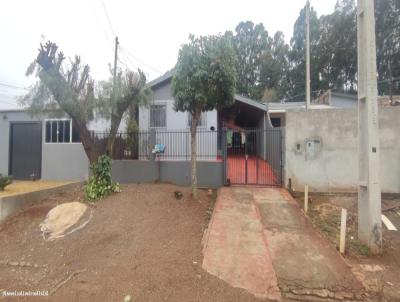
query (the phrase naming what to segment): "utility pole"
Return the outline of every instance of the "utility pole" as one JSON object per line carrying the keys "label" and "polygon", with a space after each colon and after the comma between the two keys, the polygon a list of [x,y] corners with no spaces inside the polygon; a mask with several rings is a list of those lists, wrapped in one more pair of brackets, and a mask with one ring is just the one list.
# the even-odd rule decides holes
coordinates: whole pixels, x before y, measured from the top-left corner
{"label": "utility pole", "polygon": [[390,105],[394,105],[393,100],[393,78],[391,65],[392,57],[392,50],[389,50],[388,70],[389,74],[389,89],[390,101]]}
{"label": "utility pole", "polygon": [[378,123],[377,84],[376,48],[375,31],[374,6],[374,0],[358,0],[357,5],[358,65],[358,152],[359,162],[358,169],[359,173],[358,194],[358,234],[359,240],[366,244],[374,254],[381,253],[382,249],[381,195],[379,172],[380,168],[379,127]]}
{"label": "utility pole", "polygon": [[[115,37],[115,51],[114,62],[113,79],[113,93],[115,94],[116,79],[117,75],[117,69],[118,51],[118,43],[119,45],[118,37]],[[115,95],[114,96],[115,98]]]}
{"label": "utility pole", "polygon": [[310,92],[311,94],[310,83],[311,83],[310,78],[310,4],[309,0],[307,0],[306,7],[306,110],[308,110],[310,106],[311,101],[311,97]]}

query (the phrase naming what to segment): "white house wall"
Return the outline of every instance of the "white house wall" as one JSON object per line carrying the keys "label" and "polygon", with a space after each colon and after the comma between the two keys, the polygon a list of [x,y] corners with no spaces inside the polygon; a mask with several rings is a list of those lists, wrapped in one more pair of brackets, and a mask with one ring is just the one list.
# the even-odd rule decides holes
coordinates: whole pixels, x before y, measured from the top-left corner
{"label": "white house wall", "polygon": [[[154,131],[157,133],[154,143],[159,144],[164,144],[166,147],[165,155],[175,154],[178,156],[168,159],[181,160],[185,160],[190,157],[190,137],[188,123],[188,112],[176,112],[174,109],[174,101],[169,82],[153,90],[153,99],[149,105],[166,105],[166,127],[150,129],[150,111],[149,106],[141,106],[139,109],[139,129],[142,131]],[[204,127],[199,127],[197,135],[197,152],[200,160],[215,160],[217,157],[217,110],[202,112],[206,115]],[[215,131],[211,132],[212,126]],[[142,143],[147,143],[143,141]]]}

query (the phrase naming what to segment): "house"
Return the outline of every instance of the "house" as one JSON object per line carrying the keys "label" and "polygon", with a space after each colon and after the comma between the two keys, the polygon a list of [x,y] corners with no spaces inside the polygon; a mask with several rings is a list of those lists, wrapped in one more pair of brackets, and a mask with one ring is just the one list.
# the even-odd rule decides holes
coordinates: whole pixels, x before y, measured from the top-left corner
{"label": "house", "polygon": [[[202,113],[197,132],[197,152],[199,184],[203,186],[220,186],[227,182],[238,184],[280,185],[282,180],[282,154],[280,129],[273,129],[269,124],[266,105],[239,95],[235,95],[235,102],[231,107]],[[191,155],[190,132],[191,119],[189,113],[173,111],[174,101],[171,91],[172,72],[170,72],[148,84],[153,91],[153,98],[148,106],[140,107],[138,112],[139,130],[133,133],[124,133],[122,126],[115,142],[118,155],[114,155],[113,174],[115,180],[122,182],[150,182],[156,180],[169,181],[184,185],[190,184],[190,159]],[[89,173],[88,160],[71,119],[67,118],[56,119],[43,116],[30,116],[27,110],[2,110],[0,114],[0,174],[11,175],[16,179],[36,178],[58,180],[82,180],[87,178]],[[90,130],[104,132],[107,123],[96,121]],[[156,156],[153,152],[155,144],[164,144],[165,152]]]}
{"label": "house", "polygon": [[32,116],[24,109],[17,110],[0,110],[0,173],[4,175],[12,175],[16,179],[28,179],[32,177],[50,180],[82,180],[88,178],[88,161],[82,145],[76,132],[74,126],[69,118],[54,119],[43,116],[39,117]]}
{"label": "house", "polygon": [[[197,129],[197,158],[198,162],[207,161],[223,161],[226,166],[224,180],[237,184],[243,184],[280,185],[282,177],[281,156],[281,134],[279,129],[273,129],[268,118],[266,105],[254,100],[236,94],[234,97],[235,101],[233,105],[227,108],[203,112]],[[190,160],[190,131],[191,115],[187,112],[175,112],[174,107],[174,100],[171,89],[172,72],[169,72],[149,83],[153,93],[153,98],[148,106],[139,107],[139,129],[143,132],[153,132],[153,141],[166,145],[165,153],[161,156],[161,160]]]}
{"label": "house", "polygon": [[[342,108],[356,109],[358,105],[358,99],[357,94],[349,93],[345,93],[328,90],[311,101],[310,109],[344,109]],[[305,101],[288,102],[284,101],[273,103],[275,102],[266,103],[269,118],[273,127],[281,127],[285,126],[285,122],[286,112],[296,110],[305,110]],[[390,101],[388,96],[378,96],[379,107],[390,105]],[[393,96],[395,101],[400,100],[400,96]]]}

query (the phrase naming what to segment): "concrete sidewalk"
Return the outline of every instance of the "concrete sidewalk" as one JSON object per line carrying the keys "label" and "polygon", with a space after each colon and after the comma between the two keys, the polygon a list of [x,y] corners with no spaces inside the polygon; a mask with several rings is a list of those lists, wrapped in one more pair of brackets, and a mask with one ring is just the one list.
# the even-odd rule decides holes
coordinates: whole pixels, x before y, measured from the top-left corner
{"label": "concrete sidewalk", "polygon": [[284,189],[270,188],[228,187],[220,189],[213,216],[203,242],[204,253],[203,268],[210,273],[219,277],[233,286],[243,288],[254,294],[258,298],[277,300],[281,299],[280,288],[284,299],[300,299],[306,301],[361,300],[363,291],[362,285],[354,276],[344,261],[334,248],[312,228],[294,199]]}

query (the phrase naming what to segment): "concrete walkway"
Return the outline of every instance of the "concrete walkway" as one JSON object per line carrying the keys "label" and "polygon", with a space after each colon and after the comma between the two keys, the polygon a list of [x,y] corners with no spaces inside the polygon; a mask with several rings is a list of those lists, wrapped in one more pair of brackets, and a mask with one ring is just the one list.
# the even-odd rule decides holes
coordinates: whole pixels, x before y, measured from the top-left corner
{"label": "concrete walkway", "polygon": [[231,188],[220,189],[208,230],[203,239],[203,251],[204,255],[202,267],[209,273],[218,277],[225,281],[234,287],[244,288],[259,298],[278,301],[281,297],[271,259],[269,252],[264,242],[263,229],[258,211],[253,198],[251,191]]}
{"label": "concrete walkway", "polygon": [[295,200],[284,189],[270,188],[228,187],[220,190],[208,231],[204,238],[204,253],[203,268],[210,273],[219,277],[233,286],[243,288],[260,298],[275,300],[281,300],[280,289],[284,298],[300,299],[306,301],[361,300],[363,289],[361,285],[335,249],[311,227]]}

